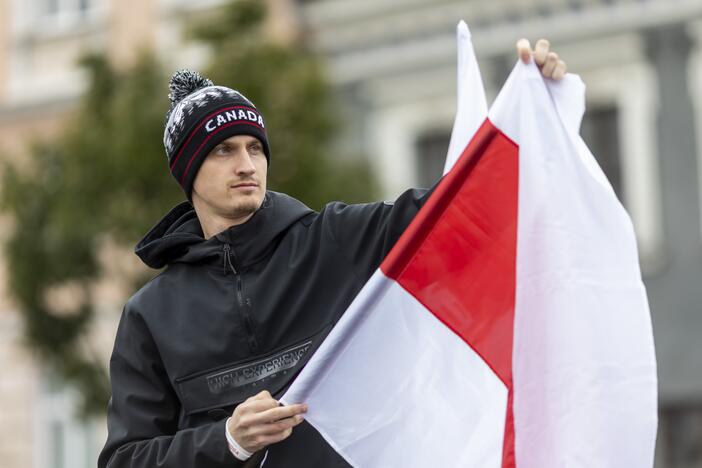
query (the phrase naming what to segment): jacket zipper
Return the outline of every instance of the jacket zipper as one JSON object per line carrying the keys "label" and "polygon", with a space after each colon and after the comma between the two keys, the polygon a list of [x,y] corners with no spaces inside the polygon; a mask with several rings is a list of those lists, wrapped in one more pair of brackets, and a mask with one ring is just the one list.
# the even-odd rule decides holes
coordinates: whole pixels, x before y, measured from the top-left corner
{"label": "jacket zipper", "polygon": [[258,342],[251,317],[247,309],[247,305],[244,300],[243,293],[243,283],[242,276],[235,266],[236,260],[236,256],[229,243],[225,243],[223,247],[224,251],[224,259],[223,266],[224,274],[227,275],[227,266],[234,273],[236,280],[236,287],[237,301],[244,320],[244,323],[247,334],[248,343],[251,351],[255,353],[258,349]]}

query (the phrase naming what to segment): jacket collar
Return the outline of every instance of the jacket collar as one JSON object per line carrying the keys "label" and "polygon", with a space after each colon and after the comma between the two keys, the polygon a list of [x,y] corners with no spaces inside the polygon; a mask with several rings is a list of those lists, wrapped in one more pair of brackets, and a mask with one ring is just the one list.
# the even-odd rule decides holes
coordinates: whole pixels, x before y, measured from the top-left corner
{"label": "jacket collar", "polygon": [[206,240],[203,235],[200,223],[190,202],[183,202],[172,209],[153,227],[135,247],[135,252],[145,264],[153,268],[160,268],[171,263],[208,263],[221,261],[224,245],[229,244],[234,252],[240,265],[245,267],[259,260],[273,249],[282,235],[292,224],[313,211],[301,202],[287,195],[271,191],[267,191],[263,204],[247,222],[230,228]]}

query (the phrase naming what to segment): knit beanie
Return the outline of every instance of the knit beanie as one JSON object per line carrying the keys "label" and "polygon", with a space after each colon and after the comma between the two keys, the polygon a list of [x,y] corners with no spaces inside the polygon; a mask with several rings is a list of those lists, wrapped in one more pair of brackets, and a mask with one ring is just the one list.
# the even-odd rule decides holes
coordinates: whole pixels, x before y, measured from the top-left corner
{"label": "knit beanie", "polygon": [[180,70],[173,75],[169,83],[171,107],[167,114],[164,135],[164,144],[171,173],[182,187],[189,200],[196,174],[204,160],[211,150],[220,143],[230,137],[243,134],[254,136],[261,141],[266,158],[270,165],[270,152],[263,118],[252,102],[238,91],[222,86],[215,86],[212,81],[191,70]]}

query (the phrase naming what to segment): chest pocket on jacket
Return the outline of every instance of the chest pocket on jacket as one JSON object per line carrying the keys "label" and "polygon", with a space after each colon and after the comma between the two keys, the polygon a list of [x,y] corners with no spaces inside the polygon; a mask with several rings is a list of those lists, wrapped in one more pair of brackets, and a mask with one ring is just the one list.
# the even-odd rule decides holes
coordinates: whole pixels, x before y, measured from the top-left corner
{"label": "chest pocket on jacket", "polygon": [[268,390],[271,394],[276,395],[286,389],[300,370],[307,362],[328,332],[330,327],[325,327],[325,329],[303,341],[274,351],[247,361],[238,361],[177,379],[176,384],[186,415],[208,410],[236,405],[263,390]]}

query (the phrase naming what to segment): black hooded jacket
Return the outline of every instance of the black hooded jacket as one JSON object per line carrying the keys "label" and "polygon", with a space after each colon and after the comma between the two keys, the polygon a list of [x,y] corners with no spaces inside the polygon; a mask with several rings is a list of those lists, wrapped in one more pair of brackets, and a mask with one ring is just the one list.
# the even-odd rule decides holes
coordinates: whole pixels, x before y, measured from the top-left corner
{"label": "black hooded jacket", "polygon": [[[137,244],[136,253],[149,267],[166,269],[130,298],[122,314],[110,363],[112,395],[108,411],[108,439],[98,461],[98,468],[212,468],[242,466],[229,452],[225,436],[225,422],[237,404],[266,388],[278,399],[377,267],[429,196],[426,190],[408,190],[396,202],[350,205],[334,202],[317,213],[289,196],[269,191],[261,208],[246,222],[205,240],[197,217],[188,201],[176,206]],[[295,428],[287,440],[267,447],[265,468],[348,466],[306,422]],[[246,464],[258,466],[264,454]]]}

